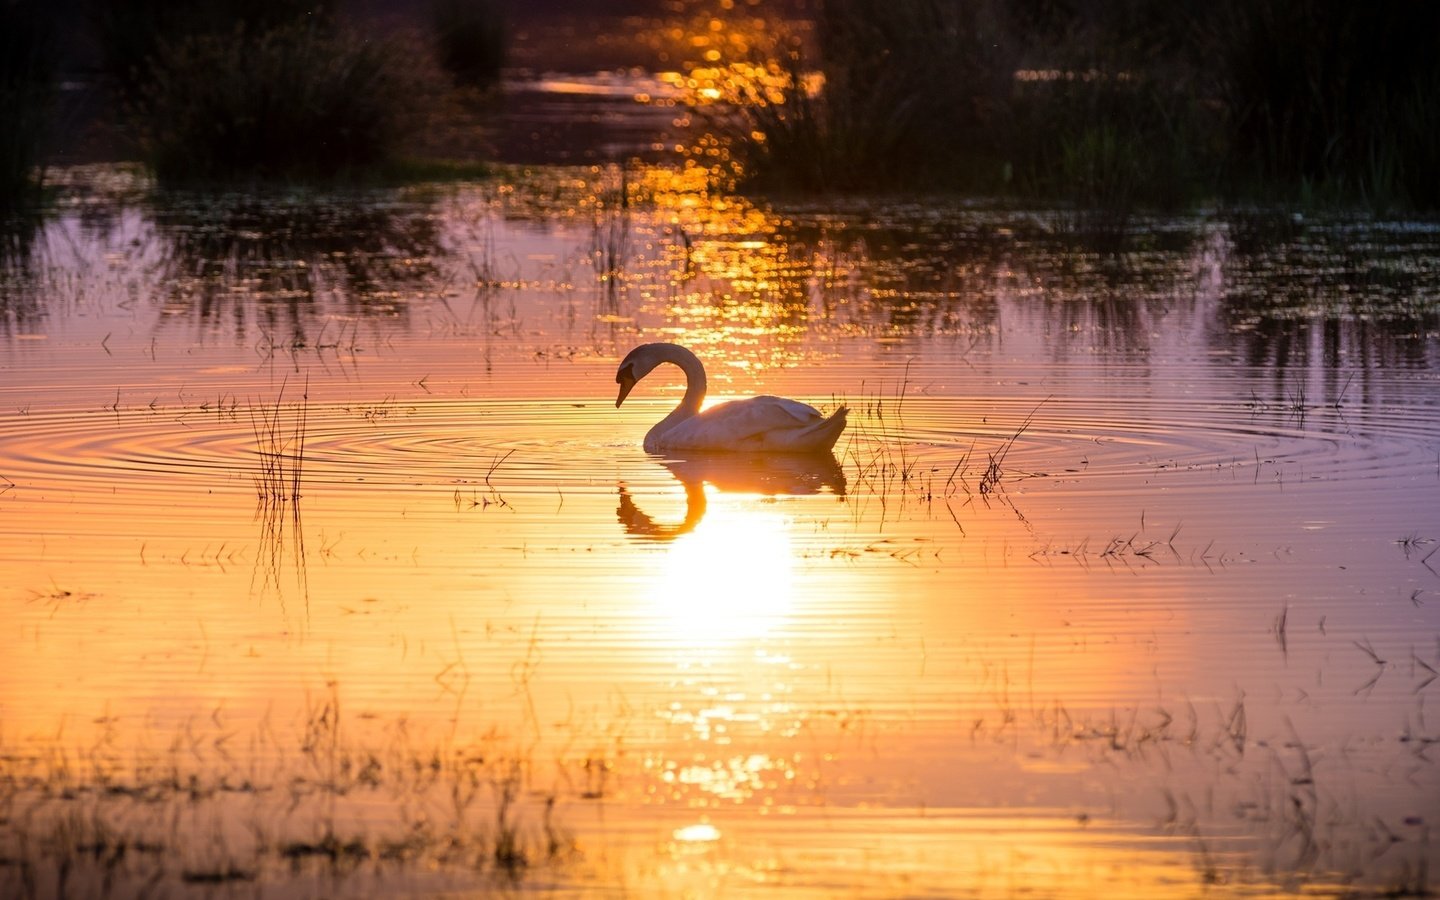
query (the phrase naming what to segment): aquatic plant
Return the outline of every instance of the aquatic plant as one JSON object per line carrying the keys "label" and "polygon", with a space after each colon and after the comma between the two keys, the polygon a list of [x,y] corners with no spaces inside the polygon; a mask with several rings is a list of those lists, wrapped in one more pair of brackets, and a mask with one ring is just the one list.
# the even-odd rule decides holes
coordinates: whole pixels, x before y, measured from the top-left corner
{"label": "aquatic plant", "polygon": [[1433,100],[1440,83],[1440,63],[1433,51],[1434,35],[1440,32],[1440,8],[1427,4],[1351,4],[1333,0],[1295,0],[1258,4],[1230,0],[1216,4],[1205,23],[1207,43],[1219,65],[1218,93],[1227,115],[1232,183],[1249,191],[1295,196],[1308,200],[1360,201],[1378,209],[1399,205],[1421,208],[1440,207],[1440,113]]}
{"label": "aquatic plant", "polygon": [[590,253],[593,266],[606,301],[613,307],[617,302],[620,290],[624,283],[631,253],[631,188],[629,175],[625,167],[614,167],[603,172],[603,182],[598,185],[593,200],[594,221]]}
{"label": "aquatic plant", "polygon": [[1430,99],[1440,87],[1440,65],[1426,43],[1440,26],[1440,12],[1427,7],[1418,21],[1407,7],[1358,6],[1333,0],[1289,0],[1257,6],[1235,0],[1177,13],[1141,3],[1076,5],[925,0],[825,0],[816,11],[812,59],[794,48],[763,63],[764,83],[737,91],[734,117],[712,116],[751,187],[815,192],[934,188],[1061,199],[1121,221],[1137,206],[1174,208],[1224,196],[1419,208],[1440,206],[1440,113]]}
{"label": "aquatic plant", "polygon": [[161,181],[176,182],[247,179],[329,178],[376,167],[396,158],[409,117],[418,114],[428,91],[424,68],[412,64],[413,54],[393,41],[372,41],[357,34],[301,23],[255,32],[240,28],[230,34],[196,34],[159,49],[136,102],[137,125],[144,154]]}
{"label": "aquatic plant", "polygon": [[308,377],[300,398],[289,414],[290,422],[284,421],[284,384],[273,407],[252,407],[249,412],[257,459],[256,469],[252,476],[257,496],[255,518],[260,527],[261,552],[256,561],[257,581],[264,589],[280,593],[281,576],[288,551],[294,569],[298,593],[308,603],[305,543],[301,507],[308,408]]}
{"label": "aquatic plant", "polygon": [[816,191],[933,184],[937,177],[950,186],[974,179],[956,163],[976,148],[975,139],[986,113],[974,99],[994,92],[996,45],[989,18],[982,4],[924,0],[828,0],[816,13],[816,60],[823,87],[806,74],[810,60],[797,50],[768,65],[776,87],[751,86],[738,110],[738,126],[730,129],[744,179],[755,186]]}
{"label": "aquatic plant", "polygon": [[1068,201],[1091,214],[1092,220],[1081,225],[1120,225],[1138,207],[1176,208],[1198,199],[1213,188],[1214,156],[1203,137],[1202,113],[1192,97],[1179,86],[1110,68],[1097,70],[1091,63],[1075,63],[1084,76],[1076,78],[1050,71],[1033,73],[1035,80],[1017,82],[994,142],[1006,165],[1007,189],[1025,196],[1050,197]]}
{"label": "aquatic plant", "polygon": [[155,213],[159,231],[167,240],[166,265],[184,287],[166,298],[173,313],[212,323],[223,317],[245,331],[257,329],[269,332],[277,349],[332,346],[336,336],[325,337],[325,299],[341,302],[348,313],[404,318],[408,308],[396,302],[397,294],[433,276],[441,249],[429,202],[396,202],[393,195],[353,190],[275,190],[257,192],[177,193],[177,202]]}
{"label": "aquatic plant", "polygon": [[[159,735],[161,750],[148,745],[144,732],[127,734],[124,744],[113,726],[87,746],[0,743],[0,893],[7,897],[143,896],[162,886],[207,886],[248,883],[281,885],[319,875],[362,883],[395,876],[419,888],[439,871],[454,873],[479,890],[492,883],[512,884],[536,866],[558,869],[575,848],[567,830],[557,819],[555,791],[536,799],[531,758],[493,733],[467,740],[411,735],[403,720],[393,724],[390,739],[352,736],[365,722],[345,710],[338,685],[332,681],[314,694],[306,693],[305,707],[289,725],[263,720],[248,735],[237,734],[224,709],[214,709],[209,725],[188,724],[172,735]],[[225,745],[240,736],[252,754],[236,756]]]}
{"label": "aquatic plant", "polygon": [[295,405],[293,427],[288,435],[281,420],[284,387],[273,408],[252,408],[250,412],[259,463],[253,479],[256,487],[259,502],[267,506],[285,503],[298,504],[301,497],[300,487],[303,482],[304,452],[308,398],[302,393],[302,400]]}

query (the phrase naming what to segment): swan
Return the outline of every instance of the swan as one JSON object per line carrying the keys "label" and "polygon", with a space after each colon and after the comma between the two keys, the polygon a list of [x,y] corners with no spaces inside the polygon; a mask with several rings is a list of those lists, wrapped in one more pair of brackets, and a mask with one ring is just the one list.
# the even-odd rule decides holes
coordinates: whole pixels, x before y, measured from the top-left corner
{"label": "swan", "polygon": [[846,424],[847,408],[842,406],[827,418],[812,406],[798,401],[767,395],[726,402],[701,412],[700,408],[708,387],[703,365],[695,353],[677,344],[660,342],[643,344],[630,351],[618,367],[616,378],[619,389],[616,405],[617,409],[638,382],[663,362],[674,364],[686,374],[686,392],[676,408],[647,432],[642,446],[648,452],[684,450],[813,453],[830,452]]}

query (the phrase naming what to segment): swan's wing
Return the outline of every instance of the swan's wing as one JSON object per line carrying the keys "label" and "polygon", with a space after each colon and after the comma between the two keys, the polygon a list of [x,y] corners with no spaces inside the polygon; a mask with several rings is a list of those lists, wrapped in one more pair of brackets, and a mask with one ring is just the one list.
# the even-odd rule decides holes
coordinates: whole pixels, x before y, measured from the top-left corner
{"label": "swan's wing", "polygon": [[761,441],[770,432],[802,428],[824,419],[816,408],[795,400],[765,395],[720,404],[681,422],[664,434],[664,443],[671,447],[716,448],[740,449],[749,444]]}
{"label": "swan's wing", "polygon": [[791,399],[768,395],[762,395],[752,399],[756,401],[762,401],[767,405],[777,407],[784,410],[799,425],[808,425],[824,418],[823,414],[813,406]]}

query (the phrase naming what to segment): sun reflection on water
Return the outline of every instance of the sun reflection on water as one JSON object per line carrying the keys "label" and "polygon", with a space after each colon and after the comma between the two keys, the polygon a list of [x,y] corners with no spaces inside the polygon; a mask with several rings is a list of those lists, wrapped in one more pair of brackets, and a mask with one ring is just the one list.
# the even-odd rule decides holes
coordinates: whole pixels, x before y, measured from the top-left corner
{"label": "sun reflection on water", "polygon": [[674,539],[648,593],[658,633],[662,635],[675,668],[669,704],[655,711],[673,739],[667,748],[648,755],[645,765],[656,783],[648,802],[710,809],[718,804],[773,803],[776,795],[793,787],[797,778],[795,760],[783,748],[802,726],[806,714],[795,706],[793,679],[797,666],[787,653],[774,649],[794,615],[800,586],[790,522],[782,514],[761,504],[760,495],[728,492],[710,485],[709,510],[694,531]]}
{"label": "sun reflection on water", "polygon": [[707,843],[719,840],[721,833],[715,826],[707,822],[702,822],[681,827],[674,830],[673,834],[675,840],[684,843]]}
{"label": "sun reflection on water", "polygon": [[[284,847],[337,860],[293,823],[347,793],[377,814],[360,848],[377,866],[446,867],[507,826],[540,845],[574,824],[593,860],[613,841],[647,867],[651,843],[695,848],[725,866],[791,865],[795,885],[914,877],[917,890],[962,883],[1057,894],[1120,874],[1144,897],[1185,881],[1196,835],[1206,872],[1243,881],[1248,861],[1223,857],[1229,833],[1286,843],[1319,822],[1340,851],[1302,855],[1297,884],[1355,852],[1379,851],[1357,878],[1434,860],[1420,807],[1434,776],[1406,764],[1433,741],[1415,713],[1436,661],[1408,646],[1432,616],[1421,529],[1435,465],[1423,370],[1359,370],[1378,399],[1340,403],[1350,373],[1324,366],[1334,390],[1303,419],[1288,398],[1240,404],[1293,370],[1228,362],[1271,345],[1213,337],[1213,323],[1256,311],[1173,301],[1185,278],[1107,287],[1082,257],[1007,216],[904,226],[821,215],[798,222],[701,190],[698,165],[674,174],[555,175],[555,188],[465,188],[435,236],[365,259],[407,303],[348,290],[313,309],[289,299],[315,247],[261,247],[253,293],[213,259],[236,241],[190,241],[199,214],[173,218],[170,231],[119,230],[72,279],[74,296],[118,294],[113,316],[71,298],[16,336],[2,417],[6,629],[0,637],[0,771],[41,805],[8,823],[25,840],[80,808],[133,848],[154,838],[134,802],[230,822],[274,817],[273,833],[198,878],[252,871],[267,892],[279,867],[308,874]],[[633,342],[661,337],[704,350],[713,395],[854,396],[853,448],[837,460],[644,459],[634,445],[682,389],[673,371],[623,415],[608,407],[614,360]],[[303,546],[276,532],[251,490],[267,411],[291,410],[282,367],[256,366],[251,345],[262,312],[295,308],[291,363],[314,369],[307,396]],[[188,250],[243,319],[191,346],[178,322],[210,322],[203,304],[177,306],[149,241]],[[434,309],[408,262],[425,250],[448,283],[482,285]],[[985,456],[1013,443],[1002,488],[983,495],[947,485],[974,484]],[[624,288],[595,305],[597,329],[581,334],[588,277]],[[1299,793],[1339,810],[1332,824],[1295,815]],[[365,381],[324,367],[338,357],[365,360]],[[1095,285],[1132,300],[1096,308],[1084,300]],[[611,193],[557,212],[594,179]],[[1402,334],[1383,360],[1430,352]],[[152,337],[134,293],[171,325]],[[881,403],[904,396],[904,417],[877,424]],[[1003,346],[949,339],[987,333],[1005,323]],[[0,866],[0,894],[18,882],[20,865]],[[432,810],[475,797],[445,825]],[[1168,310],[1165,330],[1144,313],[1152,299]],[[144,359],[116,387],[116,360]],[[616,184],[647,203],[615,203]],[[1077,339],[1103,338],[1079,361]],[[1197,347],[1227,362],[1196,364]]]}
{"label": "sun reflection on water", "polygon": [[730,495],[723,504],[711,503],[703,521],[691,533],[676,540],[669,549],[648,594],[658,627],[682,649],[713,648],[767,635],[785,622],[792,610],[795,575],[790,533],[783,517],[772,511],[732,505],[737,498]]}

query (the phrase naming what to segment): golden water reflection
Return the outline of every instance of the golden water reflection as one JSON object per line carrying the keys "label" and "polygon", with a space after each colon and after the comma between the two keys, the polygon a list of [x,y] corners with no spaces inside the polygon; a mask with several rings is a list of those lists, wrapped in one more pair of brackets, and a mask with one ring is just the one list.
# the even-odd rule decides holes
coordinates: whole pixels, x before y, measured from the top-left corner
{"label": "golden water reflection", "polygon": [[659,462],[684,488],[685,506],[682,520],[668,524],[658,521],[644,511],[624,483],[619,486],[618,520],[630,536],[669,542],[694,530],[704,517],[709,503],[704,487],[708,484],[719,491],[731,494],[749,494],[757,497],[802,496],[827,491],[843,498],[847,481],[841,466],[832,454],[814,455],[781,455],[769,458],[754,454],[693,454],[683,459],[670,459]]}
{"label": "golden water reflection", "polygon": [[664,630],[686,649],[728,643],[743,638],[757,638],[784,624],[794,602],[793,585],[797,572],[787,524],[781,514],[763,509],[737,509],[729,505],[712,510],[696,527],[669,547],[648,592],[650,603]]}
{"label": "golden water reflection", "polygon": [[[124,533],[98,534],[99,521],[25,487],[4,503],[56,546],[68,534],[66,590],[95,588],[95,597],[7,595],[15,627],[0,639],[7,660],[3,690],[10,769],[43,784],[57,720],[122,799],[138,792],[232,816],[222,798],[249,778],[265,806],[299,761],[307,811],[340,785],[377,856],[425,817],[436,836],[416,858],[438,860],[449,835],[490,833],[498,809],[527,828],[532,856],[553,821],[577,828],[603,802],[607,824],[573,838],[594,859],[621,828],[640,830],[635,846],[678,845],[677,858],[706,860],[709,884],[798,860],[797,891],[819,863],[854,872],[881,893],[899,876],[945,886],[958,870],[983,881],[999,869],[1032,886],[1148,865],[1154,878],[1184,870],[1187,818],[1200,790],[1216,789],[1219,808],[1284,801],[1254,779],[1281,713],[1310,735],[1305,709],[1236,691],[1234,682],[1287,677],[1269,633],[1225,630],[1207,597],[1234,576],[1183,564],[1121,574],[1032,560],[1036,539],[1010,509],[976,502],[959,522],[870,477],[849,485],[837,460],[645,457],[628,440],[592,440],[609,406],[527,403],[516,416],[529,426],[528,460],[490,470],[497,453],[467,436],[478,420],[492,437],[510,430],[506,404],[426,407],[381,429],[341,406],[311,409],[303,520],[307,577],[256,584],[249,567],[267,540],[244,469],[255,462],[245,427],[215,418],[192,422],[188,437],[227,461],[194,481],[136,478],[117,496],[103,483],[75,485],[82,506],[128,522]],[[183,748],[181,791],[123,763],[135,743]],[[1039,484],[1022,504],[1047,525],[1113,515],[1100,498],[1074,513],[1043,502]],[[959,808],[1030,808],[1004,826],[1018,861]],[[276,810],[277,835],[240,857],[266,860],[264,847],[321,840]],[[845,848],[874,845],[887,862],[866,874]],[[461,814],[438,813],[451,789],[476,798]],[[457,504],[451,498],[460,477],[491,503]],[[27,547],[42,568],[54,552],[7,535],[11,550]],[[608,384],[609,361],[592,367],[575,382]],[[1225,668],[1206,661],[1232,643],[1244,648]],[[42,590],[34,564],[4,568]],[[1167,792],[1178,806],[1174,826],[1134,825],[1165,820]],[[934,428],[924,404],[915,407],[911,427]],[[623,474],[625,488],[595,477],[595,468]],[[1311,656],[1333,679],[1346,665]],[[1130,824],[1095,836],[1103,816]],[[235,748],[255,735],[256,764]],[[142,444],[130,456],[167,456]],[[904,841],[864,831],[892,827]]]}
{"label": "golden water reflection", "polygon": [[[384,304],[354,304],[357,278],[314,314],[325,335],[272,354],[226,312],[258,311],[244,284],[278,301],[304,287],[286,277],[227,280],[239,256],[283,275],[316,249],[204,239],[184,246],[225,304],[197,299],[195,322],[235,340],[191,340],[162,281],[164,233],[132,210],[101,236],[65,224],[64,243],[86,258],[32,292],[52,304],[0,353],[0,604],[0,861],[64,846],[80,821],[84,847],[127,847],[136,885],[253,877],[258,889],[350,865],[367,878],[441,876],[415,893],[475,890],[476,869],[504,878],[518,846],[532,870],[601,886],[694,884],[701,895],[772,885],[780,892],[952,893],[958,878],[982,891],[1060,893],[1077,883],[1145,897],[1176,883],[1199,894],[1220,877],[1262,894],[1287,883],[1328,891],[1337,872],[1393,888],[1427,861],[1434,735],[1422,709],[1434,670],[1431,550],[1436,430],[1427,388],[1435,342],[1344,319],[1307,332],[1310,309],[1265,338],[1260,306],[1231,308],[1237,252],[1207,223],[1115,263],[1018,215],[924,210],[902,226],[867,221],[867,213],[784,214],[702,190],[700,166],[672,173],[582,170],[524,185],[474,186],[429,205],[418,264],[393,273]],[[611,407],[614,363],[633,343],[660,336],[700,347],[722,392],[852,398],[853,432],[839,460],[657,459],[638,450],[663,401]],[[302,490],[257,510],[265,411],[284,406],[284,433],[305,422]],[[159,817],[227,835],[198,847],[135,814],[137,798]],[[0,894],[24,894],[20,868],[0,862]],[[1275,274],[1240,279],[1240,291],[1269,297]],[[186,856],[188,869],[164,868],[142,844]],[[301,372],[309,372],[307,415],[292,416]],[[1003,477],[979,487],[988,460],[1002,458]],[[1379,344],[1370,367],[1337,364]]]}
{"label": "golden water reflection", "polygon": [[[686,516],[682,525],[638,532],[668,542],[645,593],[665,657],[673,660],[671,699],[656,712],[669,727],[668,749],[647,755],[646,771],[656,779],[657,799],[703,809],[717,802],[744,803],[763,797],[767,808],[779,793],[795,786],[798,765],[782,749],[797,733],[810,713],[794,698],[796,662],[772,648],[794,624],[790,618],[806,593],[796,590],[796,581],[806,575],[791,535],[793,523],[773,501],[776,494],[812,494],[825,487],[843,496],[843,475],[833,457],[764,460],[747,455],[717,454],[663,463],[686,488]],[[720,833],[707,823],[676,829],[677,842],[717,841]],[[624,516],[628,495],[622,485],[622,521],[633,536],[638,510]],[[719,502],[710,505],[706,491],[714,491]]]}

